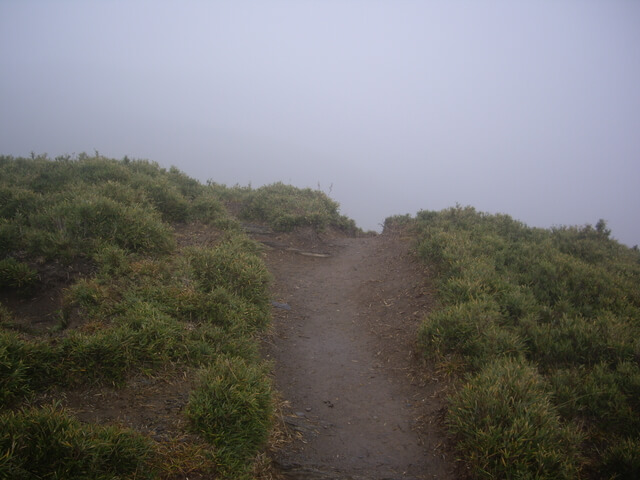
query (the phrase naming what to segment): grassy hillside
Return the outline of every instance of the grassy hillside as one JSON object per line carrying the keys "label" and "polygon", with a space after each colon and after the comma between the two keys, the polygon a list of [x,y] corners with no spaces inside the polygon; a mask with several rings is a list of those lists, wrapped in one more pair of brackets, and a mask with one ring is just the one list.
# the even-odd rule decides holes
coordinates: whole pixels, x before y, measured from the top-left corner
{"label": "grassy hillside", "polygon": [[440,307],[425,319],[420,332],[420,343],[426,355],[459,380],[457,388],[449,400],[447,423],[463,460],[467,463],[474,478],[640,478],[640,253],[612,240],[603,220],[594,226],[556,228],[549,230],[530,228],[504,215],[487,215],[470,208],[455,207],[439,212],[421,211],[416,218],[394,217],[387,220],[387,226],[403,224],[415,233],[417,254],[435,271]]}
{"label": "grassy hillside", "polygon": [[[76,158],[0,158],[0,478],[178,478],[202,475],[223,478],[252,478],[271,425],[273,403],[267,365],[259,358],[257,338],[270,322],[269,275],[261,259],[259,247],[244,234],[241,221],[268,225],[279,232],[304,227],[359,233],[353,221],[339,214],[338,205],[321,192],[278,184],[257,188],[198,183],[174,168],[166,170],[151,162],[80,156]],[[487,215],[470,208],[457,208],[387,219],[386,227],[402,226],[416,237],[416,252],[436,277],[439,307],[425,318],[419,333],[420,348],[457,384],[448,401],[447,426],[473,478],[639,478],[640,472],[640,253],[614,241],[602,220],[594,226],[533,229],[504,215]],[[126,420],[109,418],[109,398],[115,398],[128,408]],[[149,418],[150,407],[161,419]],[[87,408],[100,413],[87,417]]]}
{"label": "grassy hillside", "polygon": [[[226,206],[239,209],[239,217],[265,221],[278,230],[302,224],[355,230],[354,224],[338,214],[337,205],[320,192],[301,190],[279,184],[254,190],[201,184],[173,168],[167,170],[147,161],[118,161],[81,155],[77,158],[0,158],[0,407],[0,478],[33,478],[47,475],[59,478],[169,478],[186,474],[215,473],[221,478],[248,478],[257,454],[265,443],[270,427],[272,406],[270,381],[258,351],[256,337],[269,322],[268,274],[256,245],[244,235],[239,223]],[[79,421],[62,401],[75,392],[103,387],[123,390],[140,376],[151,379],[140,383],[189,384],[191,389],[183,412],[184,428],[169,435],[150,434],[122,425],[103,425]],[[207,243],[193,244],[188,234],[194,227],[207,233]]]}

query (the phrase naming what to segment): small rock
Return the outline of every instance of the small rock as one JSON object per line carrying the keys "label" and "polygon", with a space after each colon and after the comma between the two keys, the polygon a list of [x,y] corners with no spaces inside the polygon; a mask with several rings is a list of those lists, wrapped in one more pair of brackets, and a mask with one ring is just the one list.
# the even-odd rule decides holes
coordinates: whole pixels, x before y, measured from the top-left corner
{"label": "small rock", "polygon": [[281,302],[272,301],[271,303],[274,307],[286,310],[291,310],[291,306],[286,303],[279,303]]}

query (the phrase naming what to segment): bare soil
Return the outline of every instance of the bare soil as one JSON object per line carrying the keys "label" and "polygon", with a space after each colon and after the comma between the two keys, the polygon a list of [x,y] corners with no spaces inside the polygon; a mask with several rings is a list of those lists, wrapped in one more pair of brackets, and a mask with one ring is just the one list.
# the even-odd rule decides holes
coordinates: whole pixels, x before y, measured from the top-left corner
{"label": "bare soil", "polygon": [[447,457],[441,425],[443,384],[434,377],[416,352],[416,330],[420,319],[433,305],[424,270],[409,254],[409,240],[393,234],[360,238],[344,238],[336,235],[318,236],[310,231],[291,235],[255,237],[270,246],[265,259],[274,277],[274,324],[272,334],[265,343],[264,355],[274,361],[275,383],[284,400],[283,422],[295,440],[273,451],[272,459],[282,477],[293,479],[454,479],[453,463]]}
{"label": "bare soil", "polygon": [[[81,278],[90,276],[94,273],[95,267],[89,259],[77,259],[73,262],[68,264],[55,260],[44,262],[30,263],[30,267],[36,271],[38,280],[35,286],[26,293],[21,295],[16,295],[12,289],[0,289],[0,302],[12,312],[15,325],[26,331],[37,333],[43,333],[48,332],[60,322],[63,303],[64,290]],[[75,322],[76,318],[71,318],[68,327],[75,328],[80,326]]]}

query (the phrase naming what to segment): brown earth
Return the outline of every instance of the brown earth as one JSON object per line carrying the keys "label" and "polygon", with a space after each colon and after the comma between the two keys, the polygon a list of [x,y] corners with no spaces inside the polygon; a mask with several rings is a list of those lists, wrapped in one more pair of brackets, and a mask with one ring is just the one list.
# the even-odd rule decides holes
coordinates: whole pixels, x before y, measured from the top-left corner
{"label": "brown earth", "polygon": [[[84,259],[77,259],[68,264],[56,260],[32,262],[28,265],[37,272],[37,284],[30,290],[20,295],[16,295],[12,289],[0,289],[0,302],[13,313],[13,325],[27,332],[42,333],[49,332],[60,323],[61,317],[60,312],[63,306],[64,290],[79,279],[91,276],[95,269],[91,261]],[[78,319],[70,315],[68,327],[75,328],[79,326],[75,321]]]}
{"label": "brown earth", "polygon": [[256,236],[272,248],[266,254],[266,261],[274,277],[274,328],[264,348],[265,357],[274,361],[275,383],[285,403],[283,422],[295,439],[272,453],[273,462],[284,479],[446,479],[455,477],[452,461],[447,457],[441,425],[443,384],[434,377],[416,352],[416,329],[420,319],[433,305],[424,270],[409,254],[409,240],[393,234],[360,238],[319,237],[310,231],[301,235],[272,238]]}

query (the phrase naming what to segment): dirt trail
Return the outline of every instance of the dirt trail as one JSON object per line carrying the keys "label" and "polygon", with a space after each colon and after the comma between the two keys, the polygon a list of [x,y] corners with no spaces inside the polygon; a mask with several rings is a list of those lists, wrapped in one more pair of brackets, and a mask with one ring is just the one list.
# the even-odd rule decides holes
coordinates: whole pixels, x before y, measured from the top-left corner
{"label": "dirt trail", "polygon": [[267,262],[275,278],[275,299],[289,306],[291,310],[275,307],[274,332],[264,354],[275,361],[276,386],[288,404],[284,419],[289,428],[298,433],[298,439],[273,454],[274,461],[285,477],[295,479],[439,479],[454,478],[451,463],[444,458],[441,433],[435,421],[442,406],[439,395],[443,387],[425,374],[414,355],[415,331],[419,318],[430,305],[430,297],[419,266],[408,256],[408,241],[386,235],[377,237],[333,239],[332,243],[305,242],[306,251],[331,254],[327,257],[300,255],[304,248],[295,251],[278,248],[268,251]]}

